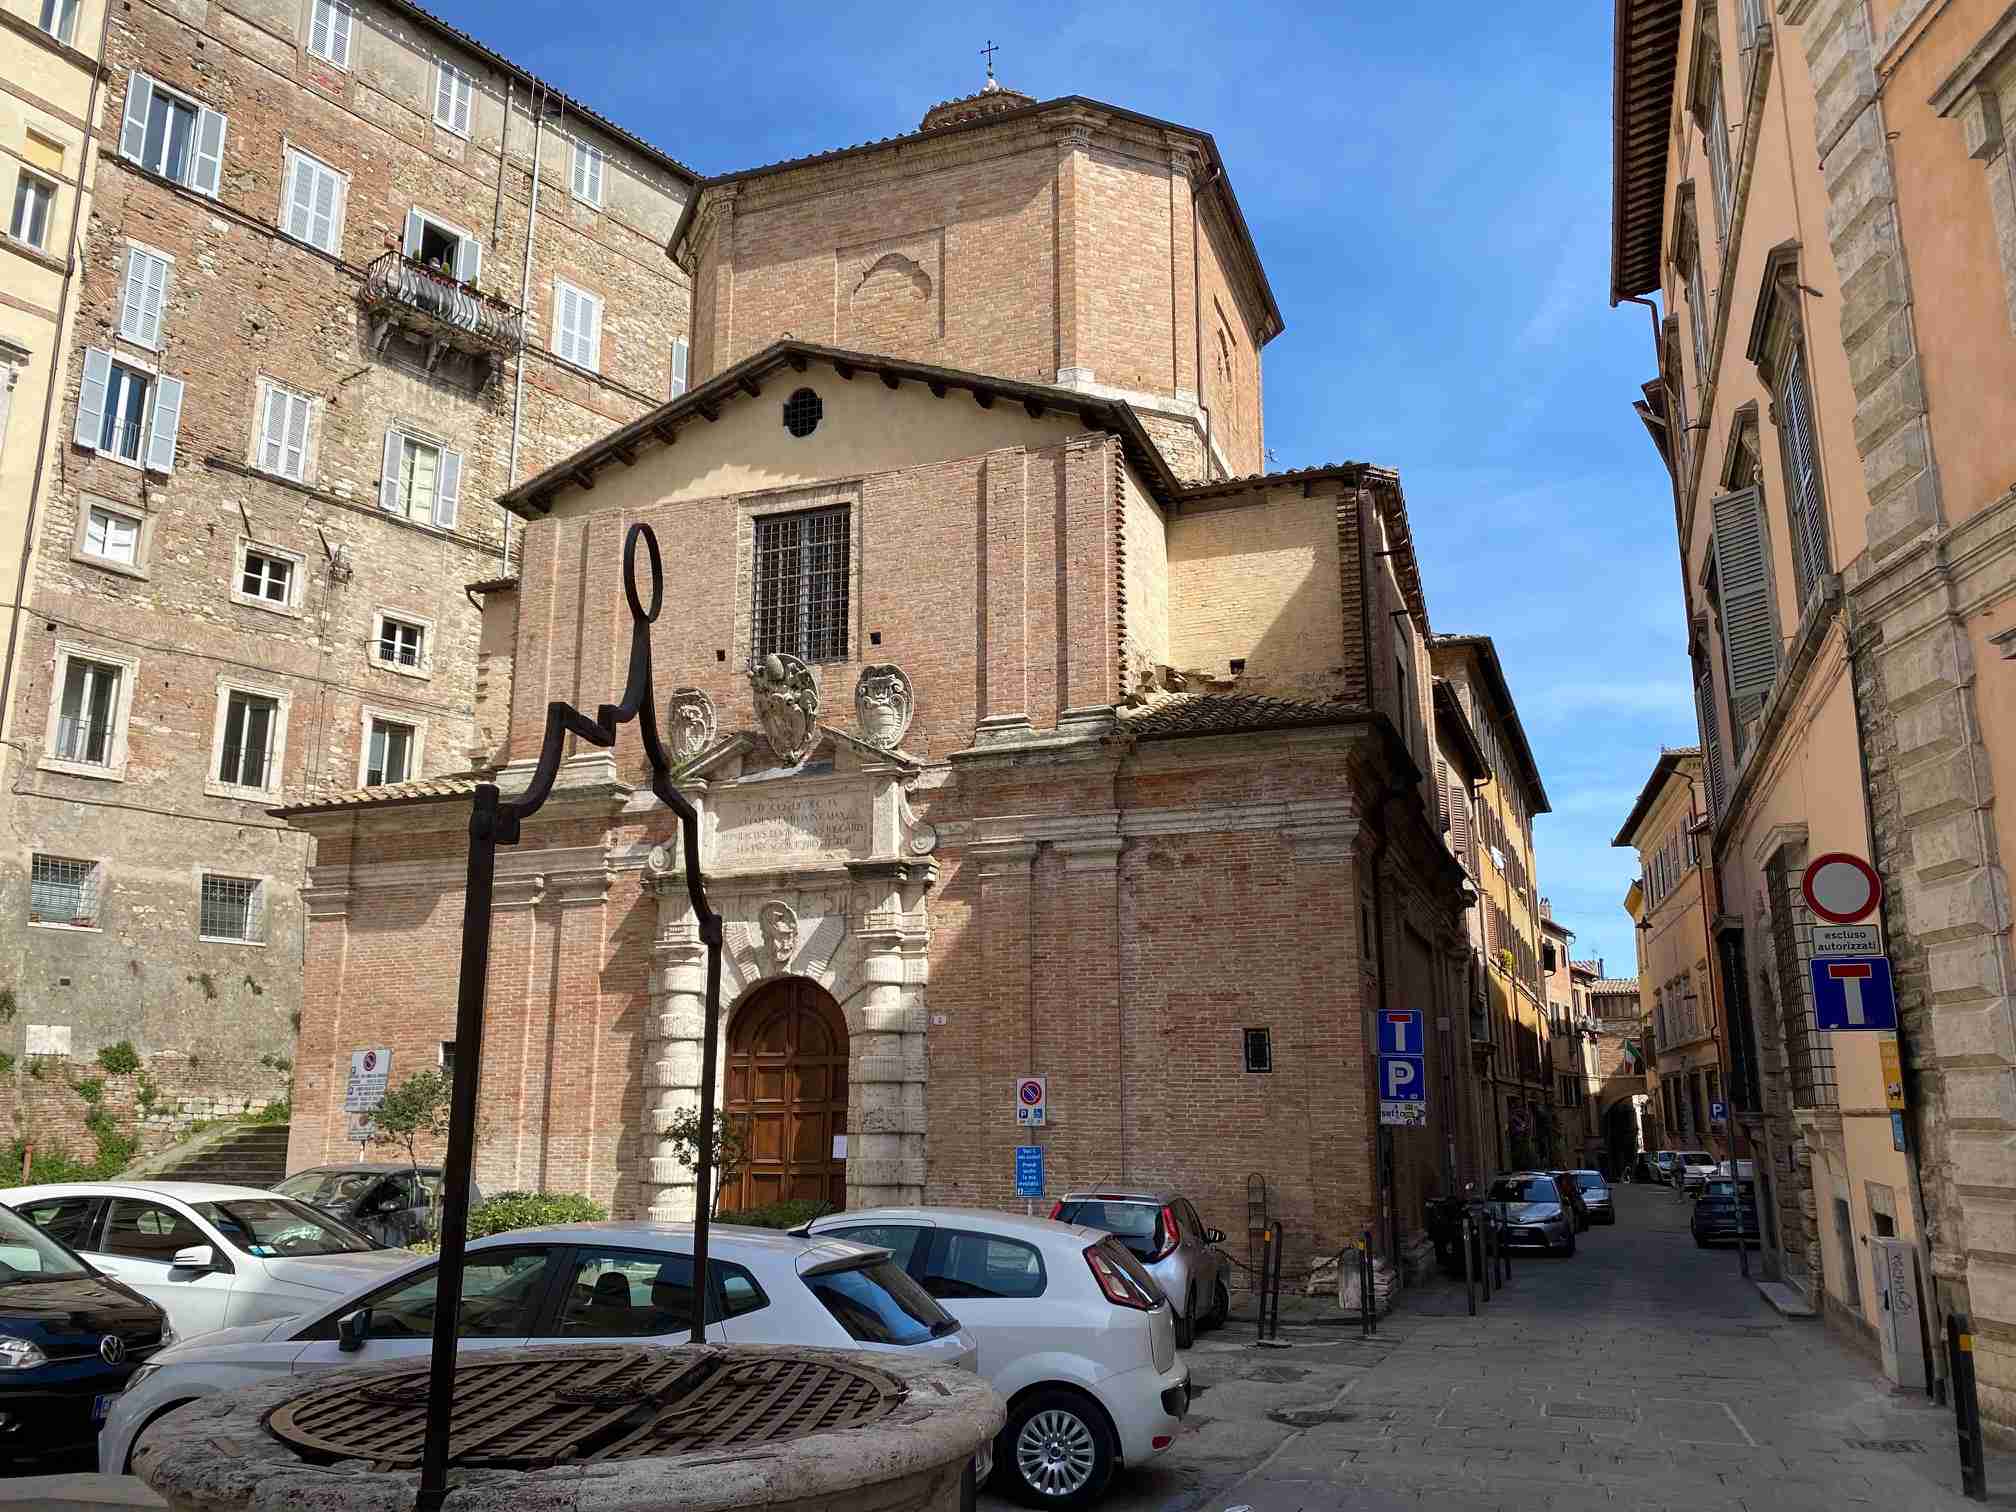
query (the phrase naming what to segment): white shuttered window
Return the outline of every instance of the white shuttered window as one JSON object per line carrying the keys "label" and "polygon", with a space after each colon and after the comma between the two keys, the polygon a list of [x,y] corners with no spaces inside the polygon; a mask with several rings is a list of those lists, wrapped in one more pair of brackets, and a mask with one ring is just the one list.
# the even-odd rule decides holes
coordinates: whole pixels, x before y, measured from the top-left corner
{"label": "white shuttered window", "polygon": [[469,136],[473,83],[471,76],[443,60],[438,65],[434,118],[436,123],[459,135]]}
{"label": "white shuttered window", "polygon": [[341,174],[313,157],[295,149],[287,153],[286,195],[283,224],[289,236],[330,253],[339,253],[346,184]]}
{"label": "white shuttered window", "polygon": [[164,255],[132,244],[128,251],[119,329],[122,338],[151,349],[158,349],[161,343],[163,312],[170,260]]}
{"label": "white shuttered window", "polygon": [[352,20],[352,7],[348,0],[314,0],[310,28],[308,51],[342,68],[348,68]]}
{"label": "white shuttered window", "polygon": [[296,481],[302,481],[306,477],[311,406],[309,398],[276,386],[268,387],[263,413],[259,463],[262,470]]}
{"label": "white shuttered window", "polygon": [[386,431],[380,487],[381,509],[443,530],[455,528],[459,511],[460,472],[463,460],[460,453],[396,430]]}
{"label": "white shuttered window", "polygon": [[572,143],[571,162],[571,190],[574,198],[597,207],[603,205],[603,185],[605,157],[602,151],[591,144],[577,140]]}
{"label": "white shuttered window", "polygon": [[120,136],[120,153],[149,171],[213,197],[218,194],[228,118],[168,89],[141,71],[130,73]]}
{"label": "white shuttered window", "polygon": [[592,371],[599,371],[599,356],[602,300],[598,297],[557,278],[554,284],[554,351],[561,359]]}

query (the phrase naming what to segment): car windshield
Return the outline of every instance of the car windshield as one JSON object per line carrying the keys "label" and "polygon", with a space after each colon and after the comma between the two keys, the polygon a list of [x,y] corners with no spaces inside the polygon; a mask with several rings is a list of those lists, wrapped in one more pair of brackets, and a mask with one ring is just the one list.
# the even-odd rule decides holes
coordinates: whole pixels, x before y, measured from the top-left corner
{"label": "car windshield", "polygon": [[1704,1151],[1684,1152],[1680,1159],[1689,1166],[1700,1165],[1712,1166],[1716,1164],[1715,1158],[1711,1153]]}
{"label": "car windshield", "polygon": [[871,1344],[914,1345],[958,1330],[957,1320],[902,1270],[884,1259],[863,1266],[809,1275],[803,1281],[852,1339]]}
{"label": "car windshield", "polygon": [[272,1189],[277,1194],[316,1206],[344,1206],[359,1200],[384,1176],[384,1172],[308,1170],[287,1178]]}
{"label": "car windshield", "polygon": [[[1705,1197],[1712,1199],[1733,1199],[1737,1192],[1736,1183],[1730,1180],[1710,1180],[1705,1186]],[[1750,1183],[1745,1182],[1742,1187],[1742,1192],[1745,1197],[1750,1197],[1753,1189]]]}
{"label": "car windshield", "polygon": [[259,1258],[286,1258],[367,1252],[383,1247],[302,1202],[276,1197],[232,1199],[226,1202],[193,1203],[194,1210],[218,1228],[234,1247]]}
{"label": "car windshield", "polygon": [[1513,1203],[1559,1203],[1560,1197],[1553,1180],[1547,1177],[1501,1177],[1492,1184],[1489,1200]]}
{"label": "car windshield", "polygon": [[0,1204],[0,1286],[39,1280],[69,1279],[92,1274],[91,1270],[61,1244],[43,1233],[11,1209]]}
{"label": "car windshield", "polygon": [[1162,1247],[1161,1207],[1149,1203],[1098,1199],[1067,1199],[1059,1204],[1053,1220],[1102,1230],[1115,1235],[1130,1252],[1144,1259],[1154,1257]]}
{"label": "car windshield", "polygon": [[1607,1189],[1607,1183],[1600,1173],[1585,1171],[1575,1173],[1576,1184],[1582,1191],[1602,1191]]}

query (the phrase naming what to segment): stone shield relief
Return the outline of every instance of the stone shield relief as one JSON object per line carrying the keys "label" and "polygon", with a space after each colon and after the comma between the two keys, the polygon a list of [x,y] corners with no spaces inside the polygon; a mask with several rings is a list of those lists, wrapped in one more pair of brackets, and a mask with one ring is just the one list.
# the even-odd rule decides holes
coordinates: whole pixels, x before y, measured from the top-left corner
{"label": "stone shield relief", "polygon": [[895,664],[871,664],[863,668],[854,696],[857,717],[863,738],[871,745],[883,750],[895,750],[909,731],[914,712],[914,694],[908,677]]}
{"label": "stone shield relief", "polygon": [[715,741],[718,729],[716,712],[707,694],[697,688],[683,687],[675,690],[668,698],[666,742],[675,760],[689,761],[711,747]]}
{"label": "stone shield relief", "polygon": [[755,716],[777,758],[786,765],[796,766],[809,752],[817,734],[820,705],[818,687],[810,669],[799,657],[786,653],[770,653],[750,672]]}

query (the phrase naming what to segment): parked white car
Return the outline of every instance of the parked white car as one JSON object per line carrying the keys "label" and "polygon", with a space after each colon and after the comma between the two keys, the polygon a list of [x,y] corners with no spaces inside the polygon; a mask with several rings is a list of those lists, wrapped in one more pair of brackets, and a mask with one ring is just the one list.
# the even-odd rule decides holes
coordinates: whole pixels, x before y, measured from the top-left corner
{"label": "parked white car", "polygon": [[1174,1312],[1161,1287],[1121,1240],[1104,1230],[978,1209],[921,1207],[862,1210],[820,1218],[800,1232],[843,1237],[888,1249],[925,1291],[952,1310],[979,1343],[979,1370],[1009,1405],[994,1457],[997,1480],[1023,1500],[1044,1507],[1078,1507],[1099,1497],[1118,1467],[1142,1463],[1171,1446],[1190,1405],[1189,1374],[1176,1355]]}
{"label": "parked white car", "polygon": [[85,1256],[92,1264],[161,1306],[180,1337],[301,1313],[365,1286],[412,1262],[410,1252],[386,1249],[315,1208],[258,1188],[166,1180],[154,1183],[90,1182],[0,1189],[0,1201]]}
{"label": "parked white car", "polygon": [[[692,1302],[691,1225],[595,1222],[514,1231],[470,1242],[465,1264],[460,1351],[516,1347],[548,1341],[684,1343],[689,1335]],[[977,1369],[975,1338],[905,1274],[884,1249],[728,1225],[710,1229],[709,1340],[895,1352],[956,1368]],[[424,1357],[430,1352],[437,1262],[398,1251],[405,1264],[396,1276],[302,1315],[189,1339],[156,1355],[114,1400],[98,1443],[100,1471],[126,1474],[137,1435],[155,1418],[188,1401],[283,1373],[303,1375],[340,1366]],[[981,1455],[975,1472],[986,1475],[992,1456]]]}

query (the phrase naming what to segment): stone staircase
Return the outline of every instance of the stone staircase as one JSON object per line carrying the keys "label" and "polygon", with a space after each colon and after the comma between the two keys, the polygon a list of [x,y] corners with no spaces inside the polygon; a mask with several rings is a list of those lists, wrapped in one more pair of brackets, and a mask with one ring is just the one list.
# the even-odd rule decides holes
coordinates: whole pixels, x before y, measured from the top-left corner
{"label": "stone staircase", "polygon": [[164,1152],[146,1163],[145,1180],[197,1181],[264,1188],[278,1184],[287,1174],[288,1124],[247,1125],[204,1136]]}

